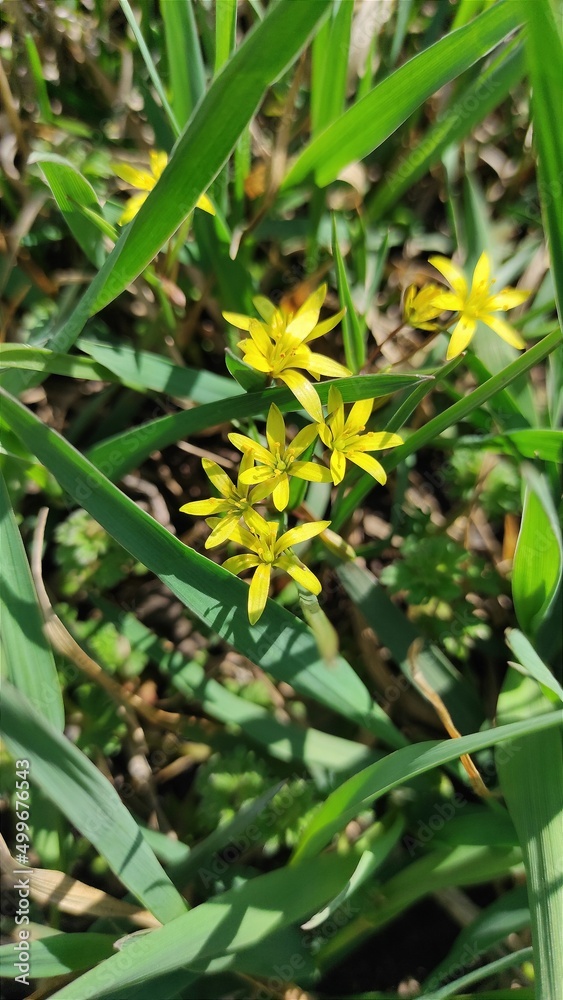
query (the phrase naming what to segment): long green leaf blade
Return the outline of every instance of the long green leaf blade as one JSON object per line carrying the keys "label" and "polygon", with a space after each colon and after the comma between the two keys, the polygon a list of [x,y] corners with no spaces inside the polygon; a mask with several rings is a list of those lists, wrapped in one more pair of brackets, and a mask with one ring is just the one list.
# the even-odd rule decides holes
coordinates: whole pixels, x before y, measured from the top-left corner
{"label": "long green leaf blade", "polygon": [[350,108],[306,147],[291,167],[283,183],[283,189],[300,183],[313,173],[319,186],[324,186],[335,180],[341,170],[348,164],[362,158],[379,146],[390,135],[433,93],[474,64],[519,24],[520,12],[514,4],[501,2],[473,20],[470,24],[453,32],[413,58],[380,83],[368,94]]}

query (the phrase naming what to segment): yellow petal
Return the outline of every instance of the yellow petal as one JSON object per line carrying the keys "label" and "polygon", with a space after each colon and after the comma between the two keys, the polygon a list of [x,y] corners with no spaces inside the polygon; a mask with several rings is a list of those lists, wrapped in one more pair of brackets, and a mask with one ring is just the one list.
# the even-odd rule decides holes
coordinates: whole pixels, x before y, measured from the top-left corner
{"label": "yellow petal", "polygon": [[233,527],[230,537],[232,541],[256,553],[260,553],[261,542],[260,540],[263,535],[268,535],[268,524],[260,515],[255,512],[257,518],[260,518],[260,522],[262,529],[255,534],[238,523]]}
{"label": "yellow petal", "polygon": [[125,205],[125,207],[118,221],[118,225],[126,225],[135,217],[148,196],[148,193],[139,193],[129,198]]}
{"label": "yellow petal", "polygon": [[[243,511],[243,519],[245,523],[251,531],[259,534],[261,530],[262,517],[250,507]],[[271,486],[270,493],[273,489],[274,485],[270,480]]]}
{"label": "yellow petal", "polygon": [[227,511],[230,506],[227,501],[216,498],[189,502],[180,507],[179,511],[195,516],[201,516],[206,517],[210,515]]}
{"label": "yellow petal", "polygon": [[464,306],[464,302],[463,298],[453,292],[439,292],[434,299],[434,304],[438,314],[443,311],[449,311],[456,312],[462,310]]}
{"label": "yellow petal", "polygon": [[331,414],[335,412],[339,407],[343,407],[343,400],[339,389],[334,385],[330,385],[328,397],[328,413]]}
{"label": "yellow petal", "polygon": [[492,315],[482,316],[483,321],[499,336],[509,344],[517,349],[521,350],[526,347],[526,343],[517,331],[513,327],[503,320],[498,317]]}
{"label": "yellow petal", "polygon": [[236,575],[238,575],[248,569],[256,566],[260,563],[258,557],[251,554],[241,554],[228,558],[223,564],[223,568]]}
{"label": "yellow petal", "polygon": [[271,565],[260,563],[256,569],[249,587],[248,604],[248,616],[251,625],[254,625],[262,615],[266,605],[269,591],[271,571]]}
{"label": "yellow petal", "polygon": [[491,268],[489,255],[484,251],[481,255],[476,265],[473,276],[472,287],[472,291],[483,293],[491,286]]}
{"label": "yellow petal", "polygon": [[346,467],[346,460],[342,452],[336,450],[332,452],[330,460],[330,470],[332,475],[333,483],[336,485],[340,483],[344,478]]}
{"label": "yellow petal", "polygon": [[301,479],[313,482],[332,482],[332,477],[330,470],[324,466],[310,462],[301,462],[297,461],[292,464],[290,470],[291,475]]}
{"label": "yellow petal", "polygon": [[458,356],[467,347],[475,332],[477,324],[475,320],[462,316],[454,328],[448,348],[446,358],[450,360]]}
{"label": "yellow petal", "polygon": [[403,439],[400,435],[389,432],[368,432],[362,435],[351,450],[356,451],[377,451],[399,446],[404,443]]}
{"label": "yellow petal", "polygon": [[322,588],[319,580],[310,570],[294,557],[286,555],[279,558],[275,564],[278,568],[282,569],[295,579],[298,584],[310,592],[316,595],[320,594]]}
{"label": "yellow petal", "polygon": [[314,537],[322,532],[330,525],[331,521],[320,521],[316,522],[309,522],[300,524],[286,531],[278,540],[275,547],[276,555],[279,555],[291,546],[295,545]]}
{"label": "yellow petal", "polygon": [[250,366],[259,371],[269,374],[272,372],[272,366],[269,360],[259,351],[254,342],[250,340],[242,341],[238,346],[242,349],[244,356],[244,361]]}
{"label": "yellow petal", "polygon": [[324,375],[330,377],[347,377],[353,374],[344,366],[333,360],[315,352],[310,352],[310,357],[306,368],[312,373],[318,375]]}
{"label": "yellow petal", "polygon": [[323,418],[321,403],[318,395],[312,384],[301,373],[291,369],[287,369],[280,373],[278,378],[285,383],[296,397],[302,406],[316,422],[321,423]]}
{"label": "yellow petal", "polygon": [[251,319],[251,317],[236,313],[228,312],[223,312],[222,315],[225,320],[233,326],[238,329],[249,331]]}
{"label": "yellow petal", "polygon": [[216,216],[216,211],[210,199],[206,194],[202,194],[199,198],[196,203],[197,208],[204,211],[213,216]]}
{"label": "yellow petal", "polygon": [[[263,464],[272,467],[274,463],[274,459],[268,450],[258,443],[246,436],[235,432],[230,432],[228,437],[232,444],[243,453],[249,451],[259,461]],[[247,474],[245,471],[243,481],[247,482],[252,481],[247,478]]]}
{"label": "yellow petal", "polygon": [[205,543],[205,548],[207,549],[219,546],[228,540],[232,539],[234,530],[237,526],[240,519],[239,512],[228,514],[223,518],[218,520],[218,523],[214,525],[212,532],[208,537]]}
{"label": "yellow petal", "polygon": [[271,404],[267,419],[266,428],[266,435],[269,447],[273,451],[276,444],[280,445],[282,452],[285,448],[286,431],[283,417],[279,409],[276,404]]}
{"label": "yellow petal", "polygon": [[301,429],[292,441],[290,447],[293,454],[297,457],[312,444],[318,435],[317,425],[311,424]]}
{"label": "yellow petal", "polygon": [[293,319],[287,326],[286,331],[300,341],[304,341],[311,333],[314,329],[319,319],[320,306],[320,305],[310,307],[306,309],[302,307]]}
{"label": "yellow petal", "polygon": [[353,463],[357,465],[383,485],[386,483],[387,477],[382,465],[375,459],[369,455],[361,452],[351,452],[346,455]]}
{"label": "yellow petal", "polygon": [[168,162],[168,158],[167,153],[151,150],[149,154],[151,166],[151,169],[155,182],[159,180]]}
{"label": "yellow petal", "polygon": [[273,478],[275,479],[279,478],[279,473],[271,467],[268,467],[263,465],[243,472],[240,477],[241,481],[244,485],[253,485],[262,483],[268,481]]}
{"label": "yellow petal", "polygon": [[255,319],[251,319],[249,327],[250,335],[256,347],[265,358],[269,358],[271,354],[273,347],[271,340],[266,330],[261,322]]}
{"label": "yellow petal", "polygon": [[277,312],[277,310],[273,302],[261,295],[256,295],[252,300],[257,311],[266,323],[271,323]]}
{"label": "yellow petal", "polygon": [[279,511],[285,510],[289,502],[289,478],[286,473],[282,473],[277,482],[272,494],[275,507]]}
{"label": "yellow petal", "polygon": [[459,295],[465,300],[467,298],[468,290],[467,282],[461,269],[447,258],[440,256],[433,256],[429,258],[429,263],[432,265],[443,275],[454,290]]}
{"label": "yellow petal", "polygon": [[319,311],[322,306],[326,296],[327,290],[327,284],[324,283],[310,295],[296,312],[296,317],[301,316],[311,311]]}
{"label": "yellow petal", "polygon": [[532,292],[507,287],[495,295],[491,296],[487,303],[487,306],[492,312],[509,310],[524,303],[530,296]]}
{"label": "yellow petal", "polygon": [[352,433],[358,433],[364,430],[373,408],[374,399],[367,399],[363,400],[359,400],[353,404],[345,424],[346,431]]}
{"label": "yellow petal", "polygon": [[123,163],[115,163],[112,165],[115,175],[138,190],[149,192],[154,188],[156,181],[154,176],[147,171],[136,168],[129,164]]}
{"label": "yellow petal", "polygon": [[222,496],[226,498],[231,498],[235,492],[234,484],[223,470],[214,461],[204,458],[202,460],[202,466],[207,476]]}
{"label": "yellow petal", "polygon": [[308,343],[324,335],[336,327],[346,313],[346,309],[344,308],[337,313],[318,324],[306,338],[304,343]]}

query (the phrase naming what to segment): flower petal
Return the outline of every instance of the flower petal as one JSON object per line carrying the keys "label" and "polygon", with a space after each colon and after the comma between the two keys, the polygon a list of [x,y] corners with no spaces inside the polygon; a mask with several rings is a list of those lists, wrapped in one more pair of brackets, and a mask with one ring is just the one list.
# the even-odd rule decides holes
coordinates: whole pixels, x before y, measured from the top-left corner
{"label": "flower petal", "polygon": [[114,163],[112,166],[114,174],[137,190],[148,192],[154,188],[156,182],[155,178],[150,172],[136,168],[129,164],[123,163]]}
{"label": "flower petal", "polygon": [[324,422],[320,422],[317,426],[318,433],[323,443],[326,447],[331,447],[334,439],[333,434],[329,426]]}
{"label": "flower petal", "polygon": [[202,194],[198,199],[196,203],[196,208],[204,211],[213,216],[217,214],[214,206],[211,200],[206,194]]}
{"label": "flower petal", "polygon": [[[239,450],[244,453],[248,451],[262,464],[272,467],[274,463],[273,457],[267,449],[257,442],[248,437],[237,432],[232,432],[228,434],[229,441]],[[243,481],[250,482],[245,471]]]}
{"label": "flower petal", "polygon": [[[251,531],[259,534],[261,530],[263,518],[255,511],[250,506],[242,512],[244,521]],[[272,491],[274,485],[272,482],[270,492]]]}
{"label": "flower petal", "polygon": [[149,154],[152,174],[155,182],[159,180],[167,165],[168,159],[166,152],[151,150]]}
{"label": "flower petal", "polygon": [[468,294],[468,287],[466,279],[462,270],[449,259],[442,256],[430,256],[429,263],[439,271],[448,282],[454,290],[459,295],[465,300]]}
{"label": "flower petal", "polygon": [[301,479],[313,482],[332,482],[332,476],[330,470],[324,466],[310,462],[303,462],[297,461],[292,464],[289,471],[291,475]]}
{"label": "flower petal", "polygon": [[250,335],[254,343],[260,352],[268,360],[272,352],[272,342],[265,328],[261,322],[251,318],[249,328]]}
{"label": "flower petal", "polygon": [[346,421],[345,428],[348,433],[360,433],[364,430],[373,409],[374,399],[359,400],[353,404]]}
{"label": "flower petal", "polygon": [[492,315],[482,316],[482,320],[499,336],[504,340],[517,349],[521,350],[526,347],[526,343],[517,331],[509,324],[501,318]]}
{"label": "flower petal", "polygon": [[324,356],[315,352],[310,352],[310,355],[307,367],[312,374],[321,375],[338,378],[351,376],[353,374],[344,366],[330,358]]}
{"label": "flower petal", "polygon": [[201,516],[206,517],[213,514],[225,512],[230,509],[230,505],[227,500],[216,498],[209,498],[211,499],[188,502],[179,508],[180,511],[194,516]]}
{"label": "flower petal", "polygon": [[272,495],[274,504],[278,511],[282,511],[287,508],[289,501],[289,478],[287,473],[282,473],[278,479]]}
{"label": "flower petal", "polygon": [[309,522],[300,524],[286,531],[278,540],[275,545],[276,557],[291,546],[295,545],[314,537],[322,532],[332,523],[328,519],[327,521]]}
{"label": "flower petal", "polygon": [[130,197],[126,203],[123,211],[118,221],[118,225],[125,225],[131,221],[136,215],[147,198],[149,193],[140,193]]}
{"label": "flower petal", "polygon": [[464,299],[454,292],[448,292],[442,291],[436,294],[434,301],[435,313],[437,316],[442,311],[449,311],[456,312],[462,310],[464,306]]}
{"label": "flower petal", "polygon": [[222,496],[226,498],[231,498],[235,492],[235,487],[228,475],[221,469],[217,463],[203,457],[202,462],[202,466],[207,476]]}
{"label": "flower petal", "polygon": [[295,316],[301,316],[306,313],[315,310],[319,311],[323,304],[327,293],[327,284],[324,283],[310,295],[306,299],[296,312]]}
{"label": "flower petal", "polygon": [[271,323],[275,316],[277,311],[275,304],[270,300],[264,296],[260,295],[256,295],[252,300],[254,306],[262,318],[267,324]]}
{"label": "flower petal", "polygon": [[290,575],[301,586],[313,594],[318,595],[322,589],[321,584],[317,577],[310,570],[294,557],[287,555],[279,557],[276,561],[275,565]]}
{"label": "flower petal", "polygon": [[386,484],[387,476],[383,467],[377,460],[362,452],[355,451],[347,454],[347,456],[353,463],[357,465],[383,485]]}
{"label": "flower petal", "polygon": [[305,343],[309,343],[314,340],[324,335],[336,327],[346,313],[346,309],[344,308],[337,313],[318,324],[306,338]]}
{"label": "flower petal", "polygon": [[270,362],[258,349],[252,340],[249,338],[236,345],[243,351],[245,363],[258,371],[268,374],[272,373],[272,366]]}
{"label": "flower petal", "polygon": [[346,459],[343,453],[335,450],[331,453],[330,464],[330,470],[332,475],[333,483],[336,485],[340,483],[344,478],[346,467]]}
{"label": "flower petal", "polygon": [[249,587],[248,604],[248,616],[251,625],[254,625],[262,615],[266,605],[269,591],[271,572],[271,564],[260,563],[256,569]]}
{"label": "flower petal", "polygon": [[261,539],[263,535],[268,535],[268,522],[255,512],[257,518],[260,518],[261,530],[254,533],[237,523],[233,528],[230,536],[230,540],[260,555]]}
{"label": "flower petal", "polygon": [[[249,503],[254,504],[261,502],[272,493],[276,483],[276,479],[271,478],[253,487],[250,492],[248,498]],[[249,523],[245,513],[243,512],[244,519]]]}
{"label": "flower petal", "polygon": [[475,332],[477,324],[475,320],[462,315],[460,319],[454,328],[448,348],[446,358],[450,360],[458,356],[467,347]]}
{"label": "flower petal", "polygon": [[507,287],[495,295],[491,296],[487,302],[487,306],[492,312],[509,310],[522,304],[531,296],[532,292]]}
{"label": "flower petal", "polygon": [[219,520],[218,518],[218,523],[214,523],[213,530],[206,540],[205,545],[206,550],[221,545],[228,540],[232,539],[234,530],[238,525],[240,518],[240,513],[236,512],[227,515]]}
{"label": "flower petal", "polygon": [[266,426],[266,435],[269,447],[273,452],[276,444],[279,445],[282,452],[285,448],[286,431],[283,417],[279,409],[276,404],[272,403],[269,410]]}
{"label": "flower petal", "polygon": [[302,406],[309,414],[315,422],[322,422],[323,418],[321,403],[318,395],[312,384],[299,372],[292,369],[286,369],[279,374],[278,378],[286,384],[296,397]]}
{"label": "flower petal", "polygon": [[225,320],[233,326],[238,329],[249,331],[251,319],[251,317],[241,314],[229,312],[223,312],[222,315]]}
{"label": "flower petal", "polygon": [[318,429],[316,424],[310,424],[300,430],[291,442],[290,446],[291,450],[295,456],[298,456],[311,445],[318,435]]}
{"label": "flower petal", "polygon": [[236,575],[238,575],[246,570],[254,567],[259,564],[259,560],[257,556],[247,553],[249,554],[240,554],[229,558],[222,564],[223,568]]}
{"label": "flower petal", "polygon": [[487,291],[491,284],[491,271],[490,258],[486,251],[483,251],[477,262],[473,275],[472,284],[472,292],[482,293]]}
{"label": "flower petal", "polygon": [[254,485],[266,482],[273,478],[276,482],[281,473],[271,467],[262,465],[257,467],[247,470],[240,475],[241,482],[245,485]]}
{"label": "flower petal", "polygon": [[361,436],[358,441],[354,444],[353,451],[369,452],[383,450],[404,444],[403,439],[400,435],[389,432],[368,432]]}

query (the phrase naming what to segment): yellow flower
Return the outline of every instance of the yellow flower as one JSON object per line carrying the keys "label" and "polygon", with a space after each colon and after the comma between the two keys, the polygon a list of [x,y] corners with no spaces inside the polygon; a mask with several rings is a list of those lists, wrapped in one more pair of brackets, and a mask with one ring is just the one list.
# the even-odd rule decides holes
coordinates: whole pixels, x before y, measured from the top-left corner
{"label": "yellow flower", "polygon": [[340,392],[334,385],[329,390],[327,421],[319,424],[318,429],[322,442],[331,450],[330,467],[333,481],[336,485],[343,480],[346,468],[346,458],[374,477],[380,484],[385,484],[387,478],[385,471],[380,463],[365,452],[382,450],[400,445],[404,441],[399,435],[387,432],[363,432],[372,411],[374,400],[361,400],[354,403],[347,418],[345,418],[344,406]]}
{"label": "yellow flower", "polygon": [[[279,339],[284,333],[289,332],[297,336],[306,331],[304,344],[325,334],[334,328],[345,314],[346,310],[342,310],[318,324],[319,313],[327,293],[327,285],[323,284],[307,298],[303,305],[294,313],[277,306],[264,296],[259,295],[253,298],[253,304],[265,323],[273,339]],[[251,322],[253,318],[242,314],[224,312],[223,316],[230,323],[239,329],[249,332]]]}
{"label": "yellow flower", "polygon": [[254,299],[254,303],[263,318],[264,322],[240,314],[224,313],[224,317],[234,325],[249,332],[250,336],[239,343],[245,362],[251,367],[285,383],[312,418],[318,422],[322,420],[322,410],[320,400],[313,386],[299,370],[306,370],[317,380],[323,375],[331,377],[344,377],[352,374],[349,370],[335,361],[310,350],[307,343],[332,329],[342,316],[342,311],[323,323],[318,323],[319,312],[326,293],[326,285],[322,285],[294,315],[285,313],[278,309],[267,298],[260,296]]}
{"label": "yellow flower", "polygon": [[[149,154],[150,158],[150,171],[139,169],[124,163],[113,165],[115,174],[134,188],[138,189],[139,193],[132,196],[128,199],[123,212],[118,221],[118,225],[124,225],[130,222],[135,216],[161,176],[168,162],[167,153],[151,150]],[[204,194],[198,200],[195,206],[215,216],[215,210],[208,196]]]}
{"label": "yellow flower", "polygon": [[403,305],[403,312],[406,322],[412,327],[429,331],[440,329],[440,324],[434,322],[444,309],[436,307],[435,302],[436,294],[443,294],[440,286],[430,284],[419,290],[413,283],[406,290]]}
{"label": "yellow flower", "polygon": [[271,404],[266,426],[267,449],[248,437],[237,433],[229,433],[229,440],[245,455],[251,455],[258,463],[256,469],[252,466],[239,474],[241,484],[263,484],[265,490],[272,494],[275,507],[282,512],[289,502],[289,476],[316,482],[331,482],[331,476],[329,470],[322,466],[309,461],[299,461],[299,456],[311,445],[318,435],[316,424],[310,425],[300,430],[291,443],[286,447],[286,431],[283,417],[276,404]]}
{"label": "yellow flower", "polygon": [[495,315],[496,312],[509,310],[523,303],[531,293],[508,287],[492,295],[492,288],[494,281],[491,277],[490,260],[487,253],[483,252],[476,265],[470,289],[461,269],[446,258],[439,256],[430,257],[429,261],[443,276],[451,286],[452,291],[438,293],[434,299],[434,305],[441,310],[451,310],[461,314],[453,331],[447,354],[448,361],[457,356],[467,347],[475,332],[479,320],[483,322],[502,338],[517,349],[525,349],[525,342],[517,331],[502,319]]}
{"label": "yellow flower", "polygon": [[237,524],[232,531],[231,539],[249,549],[249,553],[233,556],[225,561],[224,568],[237,575],[249,569],[256,569],[250,584],[248,599],[248,615],[250,623],[254,625],[260,619],[265,607],[269,590],[272,569],[276,568],[285,571],[307,590],[316,595],[321,592],[321,584],[317,578],[289,548],[293,545],[298,544],[319,534],[329,526],[330,521],[313,522],[299,525],[285,532],[277,539],[279,527],[278,522],[267,522],[262,518],[260,528],[255,534]]}
{"label": "yellow flower", "polygon": [[219,514],[226,516],[215,520],[213,530],[205,543],[206,549],[218,546],[231,537],[233,529],[242,517],[250,528],[260,528],[263,518],[253,510],[252,504],[257,503],[270,493],[264,488],[270,484],[263,484],[250,491],[247,484],[241,482],[241,476],[253,466],[253,456],[249,453],[243,456],[240,464],[238,480],[236,487],[224,471],[214,462],[204,458],[201,463],[207,475],[222,497],[190,502],[183,505],[179,510],[197,517]]}

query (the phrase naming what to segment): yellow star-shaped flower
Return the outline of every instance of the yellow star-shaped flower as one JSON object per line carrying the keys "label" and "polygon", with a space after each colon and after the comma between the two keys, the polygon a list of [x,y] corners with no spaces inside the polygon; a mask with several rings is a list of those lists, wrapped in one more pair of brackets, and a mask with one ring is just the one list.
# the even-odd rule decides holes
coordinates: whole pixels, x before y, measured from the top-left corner
{"label": "yellow star-shaped flower", "polygon": [[395,447],[403,443],[403,439],[397,434],[388,432],[364,432],[373,407],[374,399],[355,401],[346,419],[342,397],[337,387],[331,386],[329,390],[328,407],[328,418],[317,426],[322,442],[331,450],[330,467],[333,481],[336,485],[344,479],[347,459],[357,465],[383,485],[387,478],[385,471],[378,461],[366,453]]}
{"label": "yellow star-shaped flower", "polygon": [[255,529],[261,527],[263,519],[254,509],[252,505],[264,499],[270,493],[269,484],[263,484],[250,491],[248,484],[241,482],[241,476],[253,466],[254,460],[249,452],[244,455],[240,463],[238,481],[236,486],[222,469],[214,462],[204,458],[202,464],[207,476],[220,494],[220,497],[188,502],[181,507],[180,511],[195,516],[205,516],[219,514],[226,515],[213,521],[213,529],[205,543],[205,548],[211,548],[219,545],[232,537],[233,530],[242,518],[249,527]]}
{"label": "yellow star-shaped flower", "polygon": [[276,404],[271,404],[267,420],[266,429],[267,448],[240,433],[229,433],[229,440],[245,455],[251,455],[258,463],[257,467],[252,466],[241,472],[239,477],[242,484],[263,484],[265,490],[273,494],[273,502],[278,511],[282,511],[287,507],[289,500],[289,477],[294,476],[301,479],[317,482],[331,482],[331,476],[329,470],[322,466],[309,461],[299,461],[299,456],[311,445],[318,435],[317,427],[313,424],[302,429],[286,447],[286,430],[283,417]]}
{"label": "yellow star-shaped flower", "polygon": [[232,540],[250,550],[251,552],[234,556],[225,561],[224,568],[237,575],[249,569],[256,569],[249,587],[248,604],[248,615],[250,623],[254,625],[259,619],[264,611],[269,591],[272,570],[276,568],[285,571],[303,587],[317,596],[321,590],[321,584],[317,578],[289,548],[294,545],[309,539],[319,534],[329,526],[330,521],[313,522],[299,525],[290,529],[277,538],[279,527],[278,522],[266,522],[263,518],[258,530],[252,532],[239,525],[235,527],[231,535]]}
{"label": "yellow star-shaped flower", "polygon": [[250,336],[237,344],[247,365],[285,383],[312,418],[317,422],[322,420],[322,410],[320,400],[313,386],[301,372],[306,371],[318,380],[321,376],[336,377],[348,376],[352,373],[342,365],[320,354],[311,351],[307,344],[332,329],[342,317],[343,311],[319,324],[318,320],[321,306],[326,295],[326,284],[312,294],[295,314],[285,313],[263,296],[255,297],[254,303],[264,322],[241,314],[223,313],[224,317],[235,326],[248,332]]}
{"label": "yellow star-shaped flower", "polygon": [[403,305],[403,314],[406,321],[412,327],[429,331],[434,331],[440,328],[440,324],[434,322],[444,310],[435,305],[436,296],[442,294],[442,290],[439,285],[430,284],[419,289],[413,284],[406,289]]}
{"label": "yellow star-shaped flower", "polygon": [[[126,203],[124,210],[118,221],[118,225],[124,225],[130,222],[135,216],[161,176],[168,162],[167,153],[151,150],[149,154],[150,160],[150,171],[138,169],[129,164],[119,163],[113,165],[115,174],[140,192],[131,196]],[[195,206],[215,216],[215,210],[210,199],[204,193],[197,201]]]}
{"label": "yellow star-shaped flower", "polygon": [[483,322],[503,339],[517,349],[524,349],[526,345],[519,333],[509,324],[495,314],[499,311],[510,310],[526,301],[530,292],[507,287],[493,295],[490,260],[487,253],[483,251],[476,265],[470,287],[461,269],[445,257],[437,256],[430,257],[429,261],[443,276],[451,287],[452,291],[438,293],[434,298],[434,306],[440,310],[450,310],[460,314],[453,332],[447,352],[448,361],[457,356],[468,346],[475,332],[479,320]]}

